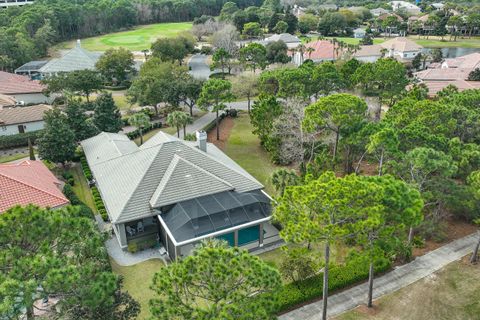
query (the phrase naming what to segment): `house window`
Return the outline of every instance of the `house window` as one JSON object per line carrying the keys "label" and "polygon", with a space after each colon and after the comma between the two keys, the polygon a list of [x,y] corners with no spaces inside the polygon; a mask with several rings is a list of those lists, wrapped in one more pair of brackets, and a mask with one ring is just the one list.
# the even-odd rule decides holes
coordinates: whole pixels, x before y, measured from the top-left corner
{"label": "house window", "polygon": [[18,125],[18,129],[19,133],[25,133],[26,126],[24,125]]}

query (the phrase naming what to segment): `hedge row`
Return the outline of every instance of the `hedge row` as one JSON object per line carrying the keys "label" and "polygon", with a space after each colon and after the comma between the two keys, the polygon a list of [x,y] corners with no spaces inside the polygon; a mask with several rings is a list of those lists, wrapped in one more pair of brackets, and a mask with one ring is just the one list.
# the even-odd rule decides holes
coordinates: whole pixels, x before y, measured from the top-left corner
{"label": "hedge row", "polygon": [[[279,293],[279,303],[277,312],[281,312],[286,311],[300,304],[322,297],[323,283],[323,272],[305,280],[295,283],[284,285]],[[331,267],[329,271],[329,281],[328,288],[330,293],[357,283],[364,280],[368,279],[369,271],[369,262],[367,257],[361,256],[357,256],[349,261],[346,265]],[[386,271],[391,268],[391,262],[385,258],[380,258],[375,261],[374,266],[375,273],[381,273]]]}
{"label": "hedge row", "polygon": [[82,169],[86,178],[88,182],[92,180],[93,178],[91,171],[88,165],[88,163],[84,155],[80,159],[80,164],[81,162]]}
{"label": "hedge row", "polygon": [[[162,127],[162,123],[160,122],[154,122],[156,123],[152,123],[149,127],[143,129],[143,134],[145,134],[152,130],[161,128]],[[137,129],[133,131],[126,134],[129,138],[130,139],[134,139],[140,136],[140,130]]]}
{"label": "hedge row", "polygon": [[28,139],[30,139],[32,143],[35,143],[36,139],[40,137],[43,132],[43,130],[38,130],[36,131],[35,131],[23,133],[12,135],[0,136],[0,149],[6,149],[20,147],[28,146]]}
{"label": "hedge row", "polygon": [[91,188],[91,190],[94,202],[98,212],[101,216],[104,221],[107,221],[108,219],[108,215],[104,204],[99,191],[98,190],[95,186]]}
{"label": "hedge row", "polygon": [[69,184],[65,184],[63,190],[63,192],[67,199],[69,200],[71,205],[78,206],[80,209],[80,214],[85,217],[92,218],[94,217],[94,214],[92,210],[84,203],[80,200],[73,190],[72,186]]}

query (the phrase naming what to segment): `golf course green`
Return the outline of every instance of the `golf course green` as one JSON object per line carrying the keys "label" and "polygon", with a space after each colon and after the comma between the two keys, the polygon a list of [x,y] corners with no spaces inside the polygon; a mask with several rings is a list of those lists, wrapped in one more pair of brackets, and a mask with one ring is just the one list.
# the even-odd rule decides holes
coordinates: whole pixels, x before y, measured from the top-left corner
{"label": "golf course green", "polygon": [[[140,26],[128,31],[118,32],[90,38],[81,39],[82,47],[88,50],[95,51],[105,51],[111,48],[123,47],[133,51],[138,51],[146,49],[149,49],[152,42],[159,38],[164,38],[173,37],[182,32],[190,30],[192,26],[192,22],[184,22],[180,23],[163,23]],[[70,41],[57,44],[57,49],[65,49],[72,48],[75,44],[76,41]]]}

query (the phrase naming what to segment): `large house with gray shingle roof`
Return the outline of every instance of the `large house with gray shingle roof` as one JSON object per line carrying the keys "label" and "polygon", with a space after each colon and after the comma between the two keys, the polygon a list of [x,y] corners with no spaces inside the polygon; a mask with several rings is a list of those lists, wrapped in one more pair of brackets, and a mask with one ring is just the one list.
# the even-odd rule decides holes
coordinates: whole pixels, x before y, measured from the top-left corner
{"label": "large house with gray shingle roof", "polygon": [[264,238],[276,236],[278,241],[278,232],[269,223],[271,211],[269,196],[262,191],[263,185],[212,144],[206,142],[206,133],[197,131],[197,142],[182,141],[161,131],[139,147],[124,135],[103,132],[81,143],[89,165],[106,208],[119,244],[125,250],[131,243],[153,236],[166,250],[171,259],[188,255],[193,245],[206,238],[220,238],[226,240],[233,246],[246,246],[250,249],[264,245]]}

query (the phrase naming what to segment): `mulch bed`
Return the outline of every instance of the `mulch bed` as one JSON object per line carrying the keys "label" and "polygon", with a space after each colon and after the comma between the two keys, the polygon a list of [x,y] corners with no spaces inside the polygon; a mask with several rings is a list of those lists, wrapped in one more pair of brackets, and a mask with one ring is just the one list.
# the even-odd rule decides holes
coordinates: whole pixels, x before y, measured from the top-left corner
{"label": "mulch bed", "polygon": [[223,151],[225,150],[226,142],[228,139],[231,133],[231,131],[234,125],[234,119],[230,118],[231,117],[226,117],[221,121],[219,126],[220,132],[220,140],[216,140],[216,127],[209,131],[208,134],[207,141],[212,143],[221,150]]}

